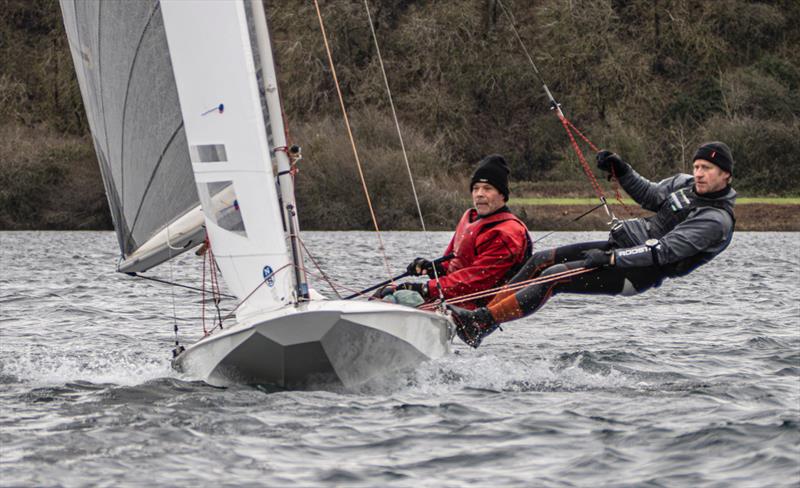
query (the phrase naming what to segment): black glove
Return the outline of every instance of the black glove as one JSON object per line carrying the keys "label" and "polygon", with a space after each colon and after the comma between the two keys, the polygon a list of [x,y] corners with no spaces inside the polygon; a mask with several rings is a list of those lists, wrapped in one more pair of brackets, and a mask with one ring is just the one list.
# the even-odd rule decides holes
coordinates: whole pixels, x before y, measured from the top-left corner
{"label": "black glove", "polygon": [[377,299],[382,299],[389,295],[393,294],[399,290],[411,290],[420,294],[423,298],[427,298],[427,284],[425,283],[404,282],[396,285],[391,284],[380,288],[372,295],[372,298]]}
{"label": "black glove", "polygon": [[433,262],[421,257],[417,257],[407,266],[407,273],[412,276],[419,276],[426,273],[428,277],[432,279],[436,276],[434,273],[434,265],[436,269],[436,273],[440,276],[445,275],[445,270],[441,262]]}
{"label": "black glove", "polygon": [[583,266],[587,268],[594,268],[611,266],[612,253],[600,250],[601,249],[592,249],[582,252],[585,259]]}
{"label": "black glove", "polygon": [[414,291],[420,294],[423,298],[427,297],[427,283],[405,282],[397,285],[397,290],[409,290]]}
{"label": "black glove", "polygon": [[396,288],[394,285],[387,285],[377,289],[371,296],[370,299],[380,300],[389,295],[393,294]]}
{"label": "black glove", "polygon": [[614,174],[617,177],[622,177],[630,171],[631,167],[616,154],[606,150],[602,150],[597,153],[596,158],[598,169],[609,173],[609,181]]}
{"label": "black glove", "polygon": [[419,276],[426,272],[432,267],[432,263],[426,259],[421,257],[417,257],[408,265],[407,269],[407,273],[412,276]]}

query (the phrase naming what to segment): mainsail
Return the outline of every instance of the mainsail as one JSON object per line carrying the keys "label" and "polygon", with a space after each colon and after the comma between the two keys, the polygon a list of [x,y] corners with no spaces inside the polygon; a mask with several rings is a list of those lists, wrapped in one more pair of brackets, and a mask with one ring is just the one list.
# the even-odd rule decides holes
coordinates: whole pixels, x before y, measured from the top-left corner
{"label": "mainsail", "polygon": [[120,2],[61,0],[61,6],[72,55],[106,190],[122,257],[119,269],[127,272],[144,271],[201,242],[204,237],[203,220],[193,176],[188,148],[164,30],[160,4],[157,0]]}
{"label": "mainsail", "polygon": [[[287,241],[296,237],[296,229],[291,232],[292,215],[285,213],[280,203],[272,161],[275,155],[279,173],[284,176],[281,186],[289,186],[283,198],[293,198],[287,159],[282,169],[278,156],[286,153],[279,106],[270,105],[266,91],[278,89],[274,83],[261,92],[254,52],[258,43],[250,34],[248,8],[261,8],[260,3],[185,0],[181,1],[162,1],[161,6],[195,179],[206,220],[206,227],[216,261],[231,291],[245,303],[236,310],[238,317],[296,302],[306,289],[297,286],[298,277]],[[278,121],[269,115],[274,106]],[[272,59],[264,63],[272,69]],[[267,139],[269,125],[272,142]]]}

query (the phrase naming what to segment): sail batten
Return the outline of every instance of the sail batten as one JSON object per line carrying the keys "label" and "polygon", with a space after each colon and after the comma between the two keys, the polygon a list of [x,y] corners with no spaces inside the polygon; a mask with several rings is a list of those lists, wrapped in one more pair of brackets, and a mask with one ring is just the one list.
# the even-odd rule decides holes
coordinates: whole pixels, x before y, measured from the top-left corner
{"label": "sail batten", "polygon": [[153,171],[143,193],[143,196],[137,209],[130,227],[129,235],[132,235],[139,220],[144,202],[162,163],[167,150],[172,144],[176,137],[183,128],[183,123],[181,122],[175,130],[161,155],[160,155]]}

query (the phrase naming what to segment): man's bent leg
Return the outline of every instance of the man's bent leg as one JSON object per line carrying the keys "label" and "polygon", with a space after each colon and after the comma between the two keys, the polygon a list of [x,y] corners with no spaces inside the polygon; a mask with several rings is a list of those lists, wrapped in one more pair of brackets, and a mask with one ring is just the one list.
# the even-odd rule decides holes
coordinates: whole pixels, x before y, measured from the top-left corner
{"label": "man's bent leg", "polygon": [[[528,286],[496,302],[492,302],[487,308],[496,322],[501,323],[521,318],[537,311],[556,291],[559,286],[568,282],[571,278],[566,278],[556,281],[536,284]],[[573,261],[567,263],[550,266],[540,274],[538,278],[545,278],[550,275],[582,267],[583,261]]]}
{"label": "man's bent leg", "polygon": [[[590,249],[595,249],[606,250],[610,249],[610,244],[606,241],[592,241],[567,245],[541,251],[535,253],[514,276],[509,281],[506,285],[510,285],[535,278],[541,276],[544,271],[552,266],[569,262],[574,261],[582,260],[584,252]],[[490,301],[489,306],[495,305],[514,294],[513,290],[502,290],[496,294],[494,298]]]}
{"label": "man's bent leg", "polygon": [[[471,346],[477,348],[484,337],[488,335],[498,328],[500,323],[518,319],[533,313],[543,306],[550,297],[559,293],[597,294],[606,295],[631,295],[643,292],[651,287],[659,285],[662,278],[661,272],[656,268],[636,268],[632,269],[600,268],[577,276],[557,279],[556,281],[531,285],[516,292],[511,292],[502,299],[494,302],[487,307],[470,311],[451,306],[447,307],[452,311],[459,337]],[[573,261],[549,267],[539,277],[544,278],[550,275],[583,267],[583,261]]]}
{"label": "man's bent leg", "polygon": [[[599,295],[631,295],[641,293],[660,282],[661,274],[656,268],[619,269],[611,267],[599,269],[572,277],[563,278],[553,282],[532,285],[524,288],[496,303],[492,303],[487,307],[496,323],[500,323],[520,318],[534,313],[544,305],[551,296],[561,293],[594,294]],[[558,273],[583,267],[583,261],[574,261],[547,268],[539,277],[543,278]]]}
{"label": "man's bent leg", "polygon": [[[490,334],[497,329],[500,323],[517,319],[532,313],[542,306],[560,283],[560,281],[555,281],[551,283],[545,283],[528,286],[518,291],[509,291],[499,299],[495,299],[487,308],[481,308],[471,311],[452,306],[448,306],[456,323],[456,334],[467,344],[475,348],[480,345],[484,337]],[[568,263],[551,266],[539,275],[543,278],[556,273],[577,268],[582,266],[583,261],[573,261]]]}

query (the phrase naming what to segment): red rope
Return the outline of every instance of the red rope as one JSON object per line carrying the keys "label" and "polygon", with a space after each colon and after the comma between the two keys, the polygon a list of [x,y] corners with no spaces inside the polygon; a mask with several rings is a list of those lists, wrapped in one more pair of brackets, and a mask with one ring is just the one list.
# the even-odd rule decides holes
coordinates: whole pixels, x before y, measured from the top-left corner
{"label": "red rope", "polygon": [[204,336],[208,336],[208,331],[206,327],[205,318],[205,294],[206,276],[206,272],[207,252],[210,245],[208,238],[206,238],[204,245],[206,248],[206,252],[203,253],[203,263],[202,280],[201,319],[203,330]]}
{"label": "red rope", "polygon": [[[550,283],[560,280],[570,278],[597,270],[597,268],[588,268],[582,267],[567,270],[547,276],[542,276],[522,281],[508,285],[504,285],[494,288],[448,299],[448,304],[455,304],[487,297],[510,291],[516,291],[525,287],[534,285]],[[439,304],[436,302],[422,304],[418,308],[424,310],[432,310]]]}
{"label": "red rope", "polygon": [[[592,185],[598,197],[602,200],[605,196],[602,191],[596,178],[579,147],[572,133],[573,130],[596,153],[599,152],[599,148],[595,145],[576,127],[563,114],[559,109],[556,113],[570,138],[571,142],[585,172],[589,178]],[[632,215],[632,212],[624,202],[620,192],[619,181],[612,165],[612,170],[610,179],[615,194],[615,198],[627,214]]]}
{"label": "red rope", "polygon": [[221,298],[219,282],[217,275],[216,264],[213,252],[209,241],[207,252],[209,257],[209,261],[211,284],[212,299],[214,302],[217,313],[219,319],[219,323],[214,328],[218,326],[222,329],[222,320],[219,305]]}
{"label": "red rope", "polygon": [[[298,234],[297,238],[306,254],[311,260],[314,265],[321,274],[323,278],[328,284],[331,288],[333,292],[337,295],[337,298],[342,299],[342,297],[331,279],[327,275],[307,248],[302,240]],[[295,265],[297,268],[302,269],[302,267]]]}
{"label": "red rope", "polygon": [[[565,118],[564,119],[570,127],[573,130],[587,143],[594,152],[599,152],[599,148],[594,145],[580,130],[571,123],[572,122]],[[563,113],[562,116],[563,118]]]}
{"label": "red rope", "polygon": [[563,115],[559,109],[556,113],[570,139],[573,148],[580,162],[585,173],[589,179],[592,186],[596,194],[601,200],[605,200],[605,195],[590,167],[570,128],[571,124]]}

